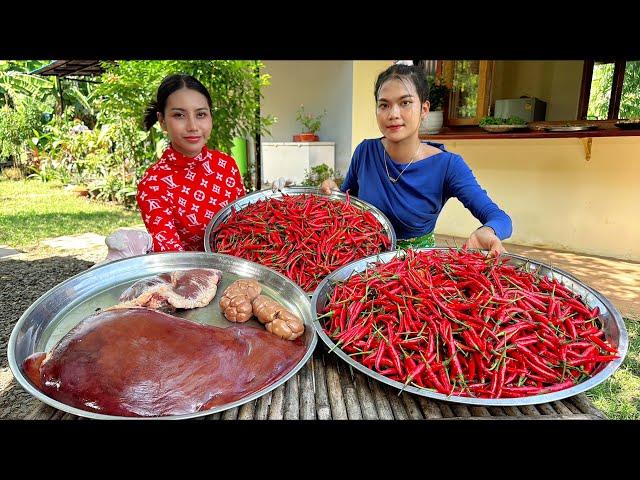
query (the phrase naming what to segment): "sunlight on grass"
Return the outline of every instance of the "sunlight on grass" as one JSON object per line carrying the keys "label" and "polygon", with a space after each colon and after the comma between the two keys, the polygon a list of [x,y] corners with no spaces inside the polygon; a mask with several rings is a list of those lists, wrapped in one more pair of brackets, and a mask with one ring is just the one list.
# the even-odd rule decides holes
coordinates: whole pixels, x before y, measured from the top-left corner
{"label": "sunlight on grass", "polygon": [[139,212],[125,209],[121,206],[99,202],[76,196],[73,192],[64,190],[60,184],[39,182],[31,180],[21,181],[0,180],[0,243],[12,247],[24,248],[35,245],[39,241],[46,238],[92,232],[105,236],[118,228],[143,224]]}
{"label": "sunlight on grass", "polygon": [[602,411],[611,419],[640,420],[640,316],[631,316],[624,319],[629,338],[629,350],[624,362],[616,372],[611,377],[601,384],[588,391],[587,395],[598,409]]}

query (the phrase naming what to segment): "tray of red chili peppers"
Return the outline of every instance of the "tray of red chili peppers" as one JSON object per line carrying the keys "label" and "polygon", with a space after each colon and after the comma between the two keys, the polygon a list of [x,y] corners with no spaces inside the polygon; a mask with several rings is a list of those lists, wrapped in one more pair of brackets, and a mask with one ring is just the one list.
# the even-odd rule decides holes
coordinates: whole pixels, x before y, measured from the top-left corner
{"label": "tray of red chili peppers", "polygon": [[260,191],[241,198],[226,206],[213,217],[205,232],[205,250],[240,257],[274,269],[294,281],[310,295],[323,278],[338,268],[352,261],[390,250],[396,250],[396,236],[392,225],[383,213],[368,203],[340,192],[325,194],[315,187],[290,187],[278,192]]}
{"label": "tray of red chili peppers", "polygon": [[620,313],[604,296],[564,271],[518,255],[489,256],[483,251],[447,248],[424,248],[413,250],[387,252],[350,263],[327,276],[318,286],[311,298],[314,327],[329,349],[353,367],[375,379],[402,390],[436,399],[485,406],[514,406],[549,402],[572,396],[592,388],[613,374],[623,361],[628,349],[628,336]]}

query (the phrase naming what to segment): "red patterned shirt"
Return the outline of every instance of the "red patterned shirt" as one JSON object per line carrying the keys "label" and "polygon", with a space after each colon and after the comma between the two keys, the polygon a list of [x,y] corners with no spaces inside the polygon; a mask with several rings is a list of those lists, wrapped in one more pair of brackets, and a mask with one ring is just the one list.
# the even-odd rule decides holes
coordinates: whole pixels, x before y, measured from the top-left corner
{"label": "red patterned shirt", "polygon": [[161,158],[146,171],[138,186],[137,200],[146,227],[153,239],[153,250],[157,252],[168,251],[204,251],[204,232],[212,217],[222,208],[246,193],[240,173],[235,161],[231,156],[216,150],[211,150],[206,147],[194,158],[187,157],[170,147],[163,154]]}

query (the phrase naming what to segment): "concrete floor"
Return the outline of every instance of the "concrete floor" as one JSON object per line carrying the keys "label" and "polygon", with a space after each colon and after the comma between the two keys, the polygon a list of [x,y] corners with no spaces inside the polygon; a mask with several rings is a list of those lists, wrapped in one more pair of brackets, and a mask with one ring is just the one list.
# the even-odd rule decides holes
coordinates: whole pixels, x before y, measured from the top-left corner
{"label": "concrete floor", "polygon": [[[558,268],[574,276],[603,295],[613,303],[623,316],[634,315],[640,315],[640,263],[611,258],[537,247],[529,247],[505,242],[504,245],[508,252],[527,257]],[[436,235],[436,246],[461,246],[466,239],[444,235]]]}

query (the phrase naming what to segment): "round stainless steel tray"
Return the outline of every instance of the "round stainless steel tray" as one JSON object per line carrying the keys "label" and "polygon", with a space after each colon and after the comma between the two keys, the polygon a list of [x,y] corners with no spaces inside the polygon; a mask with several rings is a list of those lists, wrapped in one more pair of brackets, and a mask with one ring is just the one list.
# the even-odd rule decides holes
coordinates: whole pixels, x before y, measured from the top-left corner
{"label": "round stainless steel tray", "polygon": [[552,132],[570,132],[581,131],[594,130],[598,128],[597,125],[569,125],[565,126],[549,126],[545,127],[546,130]]}
{"label": "round stainless steel tray", "polygon": [[[255,263],[228,255],[199,252],[181,252],[177,253],[156,253],[123,259],[93,268],[74,276],[45,293],[25,311],[15,326],[9,339],[7,352],[10,368],[17,381],[24,389],[43,402],[53,407],[75,415],[97,419],[185,419],[203,416],[233,408],[253,400],[278,387],[294,375],[310,358],[317,342],[308,296],[292,281],[275,271]],[[51,398],[35,387],[24,375],[21,365],[28,356],[39,351],[48,351],[69,331],[83,319],[92,314],[99,308],[105,308],[117,304],[119,295],[137,280],[173,270],[183,270],[191,268],[215,268],[223,272],[215,298],[206,307],[176,312],[177,316],[201,323],[225,328],[234,325],[223,317],[219,307],[219,300],[225,288],[239,278],[253,278],[263,285],[263,293],[275,299],[303,319],[305,326],[303,337],[305,352],[300,361],[278,381],[237,401],[217,406],[211,409],[190,414],[158,417],[125,417],[99,414],[75,408]],[[246,323],[263,327],[255,318]]]}
{"label": "round stainless steel tray", "polygon": [[[505,254],[511,264],[518,266],[527,263],[529,271],[556,279],[585,299],[590,308],[599,307],[601,319],[607,340],[617,347],[620,358],[611,362],[602,370],[588,380],[567,389],[547,394],[516,398],[486,399],[442,394],[428,389],[410,386],[405,386],[401,383],[390,379],[366,367],[353,359],[336,345],[323,330],[318,318],[318,312],[323,311],[337,281],[345,280],[355,273],[363,272],[370,265],[376,262],[388,262],[397,256],[403,256],[405,251],[399,250],[395,252],[386,252],[349,263],[325,277],[315,290],[311,299],[312,314],[314,319],[313,324],[319,336],[329,349],[354,368],[375,379],[398,389],[439,400],[485,406],[515,406],[545,403],[573,396],[588,390],[602,382],[612,375],[623,362],[628,350],[628,335],[621,314],[608,299],[566,272],[537,261],[522,256],[511,254]],[[444,250],[448,248],[435,247],[415,249],[418,251],[439,249]]]}
{"label": "round stainless steel tray", "polygon": [[[204,239],[204,247],[206,252],[214,252],[212,244],[214,240],[212,237],[212,231],[229,217],[234,209],[238,212],[251,204],[261,200],[265,200],[271,198],[279,198],[285,195],[294,195],[311,194],[325,196],[337,200],[346,201],[347,195],[341,192],[334,192],[327,194],[321,192],[319,188],[313,187],[287,187],[281,191],[263,190],[240,198],[221,209],[217,213],[211,220],[206,229]],[[395,251],[397,239],[394,228],[388,218],[378,209],[372,205],[356,197],[350,196],[350,202],[355,206],[365,211],[370,211],[382,225],[385,232],[391,241],[391,245],[388,251]],[[314,292],[306,292],[310,295]]]}

